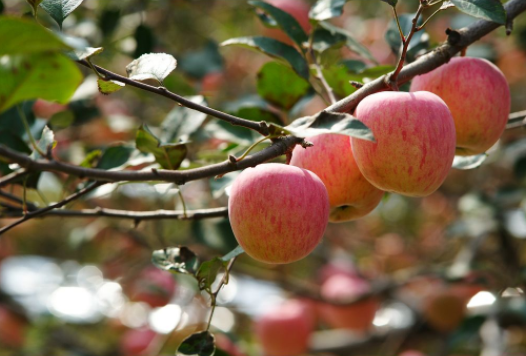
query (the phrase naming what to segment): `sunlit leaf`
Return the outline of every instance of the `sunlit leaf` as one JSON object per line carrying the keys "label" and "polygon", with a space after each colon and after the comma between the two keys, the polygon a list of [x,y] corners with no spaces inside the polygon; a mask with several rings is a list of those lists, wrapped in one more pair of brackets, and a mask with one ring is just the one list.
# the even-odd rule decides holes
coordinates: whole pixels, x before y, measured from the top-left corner
{"label": "sunlit leaf", "polygon": [[152,263],[159,268],[170,272],[186,274],[194,274],[197,270],[199,263],[198,259],[194,252],[184,246],[177,247],[174,247],[153,251],[152,256]]}
{"label": "sunlit leaf", "polygon": [[118,81],[112,80],[106,80],[99,78],[97,81],[99,92],[105,95],[108,95],[115,92],[120,90],[121,89],[125,86],[125,84]]}
{"label": "sunlit leaf", "polygon": [[444,1],[440,7],[441,10],[444,10],[448,8],[455,7],[455,5],[450,1]]}
{"label": "sunlit leaf", "polygon": [[62,24],[65,18],[73,12],[84,0],[43,0],[40,5],[46,12],[50,14],[53,19],[58,23],[58,24],[62,29]]}
{"label": "sunlit leaf", "polygon": [[309,17],[314,20],[321,21],[330,19],[342,15],[343,11],[343,7],[348,0],[318,0],[312,7],[309,13]]}
{"label": "sunlit leaf", "polygon": [[[42,153],[46,154],[55,147],[56,143],[54,133],[48,126],[45,126],[42,133],[41,137],[37,145],[39,149]],[[35,150],[34,150],[30,156],[31,158],[36,160],[37,159],[42,158],[42,156],[39,151]]]}
{"label": "sunlit leaf", "polygon": [[100,53],[104,50],[103,49],[102,47],[93,48],[95,47],[83,47],[85,48],[76,49],[71,52],[68,53],[68,56],[74,60],[83,60]]}
{"label": "sunlit leaf", "polygon": [[158,82],[162,84],[163,80],[176,68],[177,62],[175,58],[171,55],[163,53],[152,53],[148,54],[145,54],[131,62],[126,68],[127,74],[130,79],[142,81],[142,80],[153,79],[157,80]]}
{"label": "sunlit leaf", "polygon": [[294,70],[303,78],[308,80],[309,76],[309,68],[307,62],[299,52],[293,47],[271,38],[265,37],[258,36],[254,37],[243,37],[230,39],[222,43],[221,46],[238,45],[257,50],[275,58],[282,59],[289,63]]}
{"label": "sunlit leaf", "polygon": [[214,355],[215,349],[215,339],[213,335],[208,331],[204,331],[202,332],[196,333],[185,339],[179,347],[177,351],[177,355],[200,356],[210,356]]}
{"label": "sunlit leaf", "polygon": [[495,22],[502,25],[506,25],[506,12],[502,4],[499,0],[450,0],[458,9],[467,14],[472,16],[486,20]]}

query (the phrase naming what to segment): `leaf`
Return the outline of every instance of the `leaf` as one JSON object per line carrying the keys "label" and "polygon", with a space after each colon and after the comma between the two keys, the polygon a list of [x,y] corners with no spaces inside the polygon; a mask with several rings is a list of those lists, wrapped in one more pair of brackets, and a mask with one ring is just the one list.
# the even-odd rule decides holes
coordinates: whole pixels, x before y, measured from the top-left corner
{"label": "leaf", "polygon": [[184,246],[177,246],[179,247],[174,247],[153,251],[152,256],[152,263],[157,267],[161,269],[175,273],[190,274],[195,274],[199,264],[198,259],[194,252]]}
{"label": "leaf", "polygon": [[299,76],[287,66],[277,62],[268,62],[262,67],[258,73],[257,89],[259,95],[269,102],[277,106],[286,110],[290,110],[301,97],[306,94],[310,87],[309,83]]}
{"label": "leaf", "polygon": [[55,101],[63,104],[67,103],[76,90],[82,79],[82,74],[75,64],[64,55],[57,53],[34,53],[36,54],[13,56],[4,56],[0,65],[0,105],[0,112],[4,111],[14,105],[25,100],[40,98],[51,101]]}
{"label": "leaf", "polygon": [[184,340],[177,350],[177,355],[202,356],[213,356],[216,348],[215,345],[215,339],[213,335],[208,331],[205,331],[193,334]]}
{"label": "leaf", "polygon": [[2,0],[0,0],[0,14],[2,14],[4,12],[5,6]]}
{"label": "leaf", "polygon": [[143,24],[140,24],[135,30],[134,37],[136,44],[135,50],[133,54],[133,58],[137,58],[146,53],[150,53],[154,50],[155,44],[155,37],[150,27]]}
{"label": "leaf", "polygon": [[219,52],[219,48],[216,42],[209,40],[202,49],[192,52],[186,52],[182,58],[179,61],[178,69],[183,71],[192,77],[199,79],[204,78],[208,73],[219,72],[223,70],[224,60]]}
{"label": "leaf", "polygon": [[[196,242],[221,253],[226,253],[238,246],[237,240],[235,238],[228,218],[223,218],[221,219],[212,219],[194,220],[191,225],[191,234],[195,239]],[[226,180],[224,184],[231,184],[233,180],[227,178],[232,174],[229,174],[218,180]],[[211,186],[214,181],[213,178],[209,180]]]}
{"label": "leaf", "polygon": [[380,0],[392,6],[393,7],[395,7],[397,4],[398,0]]}
{"label": "leaf", "polygon": [[472,16],[486,20],[495,22],[502,25],[506,25],[506,12],[502,4],[499,0],[450,0],[458,9],[467,14]]}
{"label": "leaf", "polygon": [[[0,145],[2,145],[21,153],[28,154],[32,153],[27,145],[22,139],[12,132],[6,130],[0,129]],[[9,168],[8,162],[3,162],[2,158],[0,158],[0,175],[6,175],[14,171]],[[22,178],[16,182],[21,182]],[[37,182],[38,180],[38,174],[37,176]]]}
{"label": "leaf", "polygon": [[343,35],[346,39],[346,46],[352,51],[376,64],[378,63],[366,47],[361,44],[356,40],[354,38],[351,33],[341,28],[339,28],[327,22],[319,22],[320,26],[328,31],[334,35]]}
{"label": "leaf", "polygon": [[286,12],[266,2],[260,1],[249,1],[249,4],[258,8],[264,11],[273,18],[277,26],[281,28],[298,46],[304,53],[303,44],[308,41],[308,37],[304,30],[293,16]]}
{"label": "leaf", "polygon": [[166,169],[175,170],[179,168],[187,153],[187,148],[184,143],[174,144],[162,144],[160,140],[144,125],[141,125],[136,134],[136,146],[138,150],[144,153],[150,153],[154,155],[156,162],[160,164],[162,168]]}
{"label": "leaf", "polygon": [[48,123],[51,127],[53,130],[57,131],[68,127],[75,121],[75,117],[72,111],[68,110],[64,110],[59,112],[55,114],[49,119]]}
{"label": "leaf", "polygon": [[241,246],[237,246],[234,250],[231,251],[220,259],[224,261],[229,261],[233,258],[238,256],[244,253],[245,252],[243,248]]}
{"label": "leaf", "polygon": [[[20,116],[20,112],[17,107],[13,107],[0,114],[0,130],[5,130],[10,132],[22,138],[26,134],[26,130],[23,124],[22,118]],[[32,128],[35,126],[36,117],[35,116],[33,110],[34,101],[25,101],[19,105],[22,113],[26,119],[29,126]]]}
{"label": "leaf", "polygon": [[295,71],[303,78],[307,80],[309,79],[309,68],[307,62],[299,52],[295,48],[274,39],[260,36],[254,37],[243,37],[230,39],[221,43],[221,46],[238,45],[257,50],[275,58],[282,59],[288,62]]}
{"label": "leaf", "polygon": [[32,54],[32,53],[60,51],[72,49],[51,32],[33,21],[21,18],[5,17],[0,17],[0,56],[5,55]]}
{"label": "leaf", "polygon": [[84,47],[82,48],[73,50],[73,51],[68,53],[68,56],[74,60],[83,60],[95,55],[99,54],[103,51],[102,47],[93,48],[95,47]]}
{"label": "leaf", "polygon": [[144,54],[130,63],[126,68],[127,74],[130,79],[142,81],[142,80],[153,79],[157,80],[162,85],[163,80],[176,68],[177,62],[173,56],[163,53],[152,53],[148,54]]}
{"label": "leaf", "polygon": [[[408,47],[407,57],[407,61],[410,62],[414,61],[417,53],[428,48],[429,46],[429,35],[423,30],[422,30],[415,33],[412,38]],[[395,55],[399,55],[402,44],[398,27],[398,26],[394,18],[389,23],[385,38],[390,46],[392,51]],[[400,25],[405,36],[408,35],[412,27],[412,21],[414,17],[414,14],[403,14],[398,16],[399,18]],[[422,18],[420,18],[418,24],[422,25]]]}
{"label": "leaf", "polygon": [[[45,154],[47,154],[50,150],[54,148],[56,144],[54,133],[48,126],[45,126],[42,133],[41,137],[37,145],[40,151],[41,151]],[[41,158],[42,158],[42,156],[39,151],[35,150],[31,153],[30,157],[35,160]]]}
{"label": "leaf", "polygon": [[349,60],[343,60],[339,62],[344,66],[350,71],[354,73],[358,73],[366,69],[367,65],[363,62],[358,60],[347,59]]}
{"label": "leaf", "polygon": [[455,5],[450,1],[446,1],[448,0],[444,1],[440,7],[440,10],[444,10],[447,9],[451,7],[455,7]]}
{"label": "leaf", "polygon": [[478,154],[480,155],[468,156],[455,156],[452,166],[452,168],[458,169],[461,170],[468,170],[472,169],[477,168],[482,165],[482,163],[486,160],[487,156],[487,154]]}
{"label": "leaf", "polygon": [[235,116],[254,121],[262,121],[271,122],[279,124],[282,122],[278,114],[270,107],[269,103],[264,100],[258,95],[248,95],[237,100],[226,104],[225,111]]}
{"label": "leaf", "polygon": [[205,290],[212,294],[211,287],[215,281],[219,272],[224,269],[225,269],[228,263],[222,260],[221,258],[216,257],[210,261],[206,261],[201,264],[196,274],[196,276],[200,290]]}
{"label": "leaf", "polygon": [[43,0],[40,5],[58,24],[62,30],[62,24],[65,18],[75,10],[84,0]]}
{"label": "leaf", "polygon": [[128,162],[131,156],[134,149],[133,147],[124,146],[115,146],[105,149],[97,164],[96,168],[101,169],[108,170],[123,166]]}
{"label": "leaf", "polygon": [[347,0],[318,0],[311,9],[309,13],[309,18],[314,20],[321,21],[327,20],[342,15],[344,6]]}
{"label": "leaf", "polygon": [[27,0],[32,9],[33,16],[36,16],[37,11],[39,4],[43,1],[41,0]]}
{"label": "leaf", "polygon": [[342,45],[346,43],[347,37],[341,34],[333,32],[323,28],[317,28],[313,35],[312,48],[317,52],[321,53],[332,47]]}
{"label": "leaf", "polygon": [[375,142],[374,136],[371,130],[366,125],[349,114],[323,111],[317,115],[301,118],[296,120],[291,124],[283,128],[295,135],[302,138],[328,133],[340,134]]}
{"label": "leaf", "polygon": [[109,81],[99,78],[97,81],[99,92],[105,95],[108,95],[117,91],[118,91],[124,87],[125,85],[124,83],[113,80],[109,80]]}
{"label": "leaf", "polygon": [[[172,142],[178,139],[183,141],[187,141],[192,133],[198,130],[207,118],[207,114],[194,110],[176,105],[168,114],[161,125],[161,139],[165,142]],[[188,97],[186,99],[203,106],[208,106],[204,97],[200,95]]]}

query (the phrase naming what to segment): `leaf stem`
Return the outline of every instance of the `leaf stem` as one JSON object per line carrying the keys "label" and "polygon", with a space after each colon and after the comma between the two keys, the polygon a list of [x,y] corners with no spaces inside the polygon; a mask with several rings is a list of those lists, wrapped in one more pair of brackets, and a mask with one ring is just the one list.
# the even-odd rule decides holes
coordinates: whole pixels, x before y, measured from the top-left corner
{"label": "leaf stem", "polygon": [[396,21],[399,32],[401,38],[402,44],[405,44],[406,40],[405,41],[405,36],[403,33],[397,11],[395,6],[392,6],[394,17]]}
{"label": "leaf stem", "polygon": [[20,105],[17,105],[17,109],[20,116],[25,129],[26,133],[27,134],[32,146],[33,146],[34,150],[38,152],[42,157],[45,157],[46,155],[40,148],[37,143],[32,134],[28,123],[25,114],[21,108]]}
{"label": "leaf stem", "polygon": [[183,210],[183,216],[186,220],[187,216],[187,209],[186,204],[184,199],[184,195],[183,197],[181,189],[179,186],[177,186],[178,190],[178,194],[180,198],[182,204]]}
{"label": "leaf stem", "polygon": [[237,161],[238,162],[243,160],[257,145],[265,141],[265,140],[275,138],[275,136],[268,136],[260,139],[253,144],[244,152],[242,156],[236,159]]}

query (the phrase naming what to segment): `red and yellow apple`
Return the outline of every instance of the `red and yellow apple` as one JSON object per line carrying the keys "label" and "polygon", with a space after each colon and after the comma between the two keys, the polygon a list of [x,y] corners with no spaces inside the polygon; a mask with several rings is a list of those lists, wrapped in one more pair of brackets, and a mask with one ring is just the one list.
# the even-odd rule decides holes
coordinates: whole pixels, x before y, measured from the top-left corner
{"label": "red and yellow apple", "polygon": [[320,243],[328,222],[329,212],[329,201],[327,191],[322,181],[313,173],[304,169],[283,164],[269,163],[246,169],[239,175],[233,183],[228,204],[230,222],[235,236],[238,242],[248,255],[261,262],[276,264],[290,263],[301,259],[308,255]]}
{"label": "red and yellow apple", "polygon": [[456,150],[456,155],[474,155],[483,153],[496,143],[504,131],[509,116],[511,101],[509,86],[502,72],[494,65],[485,59],[465,57],[452,58],[449,63],[423,75],[415,77],[412,82],[411,91],[419,91],[423,90],[433,92],[443,99],[449,108],[453,116],[457,135]]}
{"label": "red and yellow apple", "polygon": [[[340,305],[325,303],[321,304],[319,310],[320,316],[325,323],[334,328],[341,328],[350,329],[356,332],[365,332],[371,328],[376,312],[379,306],[379,302],[377,298],[371,297],[359,302],[348,305]],[[324,300],[331,302],[342,302],[359,297],[370,291],[370,286],[368,282],[358,276],[348,276],[339,274],[331,277],[324,282],[321,288],[321,294]]]}
{"label": "red and yellow apple", "polygon": [[445,179],[451,167],[455,153],[455,129],[451,113],[442,99],[430,92],[380,92],[369,96],[360,102],[355,111],[355,116],[371,129],[377,142],[352,138],[352,149],[358,167],[367,180],[379,189],[410,196],[426,196],[436,191]]}
{"label": "red and yellow apple", "polygon": [[384,192],[375,187],[367,181],[358,168],[352,152],[350,136],[336,134],[324,134],[306,138],[307,141],[312,142],[314,146],[305,149],[298,145],[294,150],[290,164],[299,167],[307,169],[313,172],[323,181],[328,192],[331,209],[329,221],[334,222],[350,221],[361,217],[372,211],[381,200]]}
{"label": "red and yellow apple", "polygon": [[289,300],[276,307],[271,309],[258,319],[255,324],[255,334],[266,356],[291,356],[304,354],[308,348],[310,336],[314,328],[314,325],[305,304],[297,300]]}

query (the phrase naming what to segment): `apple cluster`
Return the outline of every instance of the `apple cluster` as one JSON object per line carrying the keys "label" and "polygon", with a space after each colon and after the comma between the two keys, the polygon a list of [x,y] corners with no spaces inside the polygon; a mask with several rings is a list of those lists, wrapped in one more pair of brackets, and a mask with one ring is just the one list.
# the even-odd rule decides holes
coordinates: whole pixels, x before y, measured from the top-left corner
{"label": "apple cluster", "polygon": [[266,263],[279,264],[294,262],[308,255],[322,239],[327,223],[355,220],[371,212],[380,202],[385,191],[413,197],[424,197],[436,191],[446,179],[455,155],[475,155],[483,153],[497,142],[507,123],[511,101],[509,88],[503,73],[490,62],[480,58],[460,57],[428,73],[414,78],[409,92],[389,91],[372,94],[360,102],[353,115],[371,129],[375,138],[374,142],[331,133],[305,138],[315,146],[305,149],[299,146],[293,150],[290,165],[270,163],[247,169],[240,174],[233,184],[229,204],[229,217],[236,239],[249,256]]}

